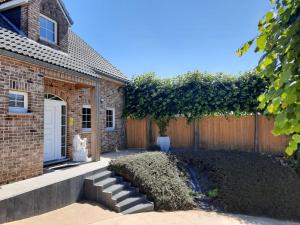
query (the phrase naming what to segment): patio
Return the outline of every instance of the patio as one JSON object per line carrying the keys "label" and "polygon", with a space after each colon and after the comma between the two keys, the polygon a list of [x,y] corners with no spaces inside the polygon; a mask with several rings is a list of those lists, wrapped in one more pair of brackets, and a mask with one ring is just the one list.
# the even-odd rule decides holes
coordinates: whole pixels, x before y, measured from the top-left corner
{"label": "patio", "polygon": [[144,225],[204,225],[208,224],[221,225],[245,225],[243,224],[252,225],[299,225],[299,223],[287,222],[265,218],[228,214],[223,214],[212,212],[207,212],[198,210],[171,212],[154,212],[137,214],[127,215],[118,214],[107,210],[98,205],[86,203],[76,203],[61,209],[45,214],[20,221],[7,224],[10,225],[41,225],[39,224],[48,225],[70,225],[68,224],[77,225],[99,225],[103,224],[110,225],[140,225],[142,220]]}

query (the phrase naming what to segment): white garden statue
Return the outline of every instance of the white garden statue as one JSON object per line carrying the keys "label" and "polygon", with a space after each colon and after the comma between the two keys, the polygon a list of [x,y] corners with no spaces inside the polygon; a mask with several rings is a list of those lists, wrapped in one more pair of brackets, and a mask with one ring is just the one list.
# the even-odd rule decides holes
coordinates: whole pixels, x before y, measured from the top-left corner
{"label": "white garden statue", "polygon": [[88,157],[87,142],[87,138],[81,139],[79,135],[75,135],[73,141],[73,161],[78,162],[87,162],[92,160],[89,158]]}

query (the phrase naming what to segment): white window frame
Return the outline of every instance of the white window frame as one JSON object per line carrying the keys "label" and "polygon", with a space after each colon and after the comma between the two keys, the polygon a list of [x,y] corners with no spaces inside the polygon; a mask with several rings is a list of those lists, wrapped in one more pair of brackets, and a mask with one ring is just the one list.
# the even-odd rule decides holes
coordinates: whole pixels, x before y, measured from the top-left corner
{"label": "white window frame", "polygon": [[54,23],[54,32],[55,32],[54,36],[55,40],[54,42],[45,38],[42,37],[41,34],[39,35],[40,39],[49,43],[53,44],[57,44],[58,34],[57,35],[58,27],[57,29],[58,25],[57,22],[54,20],[42,14],[40,14],[40,17],[46,18],[45,19],[50,21]]}
{"label": "white window frame", "polygon": [[28,93],[24,92],[9,90],[9,94],[21,95],[24,96],[24,107],[10,107],[9,105],[9,113],[28,113]]}
{"label": "white window frame", "polygon": [[[92,132],[92,128],[83,128],[82,126],[82,130],[84,133],[88,133]],[[91,105],[84,105],[83,104],[82,109],[84,108],[88,108],[91,109]],[[92,111],[91,113],[91,118],[92,116]],[[90,122],[92,123],[92,118]]]}
{"label": "white window frame", "polygon": [[[115,108],[106,108],[105,115],[105,130],[108,131],[114,131],[115,129]],[[113,124],[113,127],[106,127],[107,123],[107,115],[106,114],[107,110],[111,110],[113,113],[113,122],[112,120]]]}

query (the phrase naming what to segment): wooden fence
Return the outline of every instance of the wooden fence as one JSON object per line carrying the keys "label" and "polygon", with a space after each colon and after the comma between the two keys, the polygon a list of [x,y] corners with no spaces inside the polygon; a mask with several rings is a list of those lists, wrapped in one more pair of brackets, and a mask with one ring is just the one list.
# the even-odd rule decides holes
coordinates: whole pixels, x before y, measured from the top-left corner
{"label": "wooden fence", "polygon": [[[185,118],[179,118],[171,121],[167,131],[168,136],[171,138],[171,145],[173,148],[190,149],[206,149],[215,150],[217,149],[230,150],[257,151],[276,154],[283,153],[288,143],[288,137],[284,136],[275,137],[271,132],[274,124],[274,119],[269,119],[264,116],[256,116],[234,117],[211,116],[188,123]],[[132,120],[130,118],[127,122],[127,144],[128,148],[145,148],[149,145],[155,143],[158,133],[158,128],[156,124],[148,119],[140,120]]]}

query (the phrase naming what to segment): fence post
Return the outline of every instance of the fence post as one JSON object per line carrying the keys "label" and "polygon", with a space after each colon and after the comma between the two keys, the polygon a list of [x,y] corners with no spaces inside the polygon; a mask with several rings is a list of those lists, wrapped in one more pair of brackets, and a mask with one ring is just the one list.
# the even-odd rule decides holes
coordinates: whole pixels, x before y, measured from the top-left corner
{"label": "fence post", "polygon": [[194,141],[193,146],[194,150],[197,150],[199,147],[199,121],[198,119],[194,119],[192,123],[193,123],[193,137],[194,135],[193,139]]}
{"label": "fence post", "polygon": [[152,140],[152,124],[150,116],[147,116],[146,119],[146,149],[150,144],[151,146]]}
{"label": "fence post", "polygon": [[259,115],[257,112],[255,115],[255,122],[254,137],[254,150],[255,152],[259,152]]}

